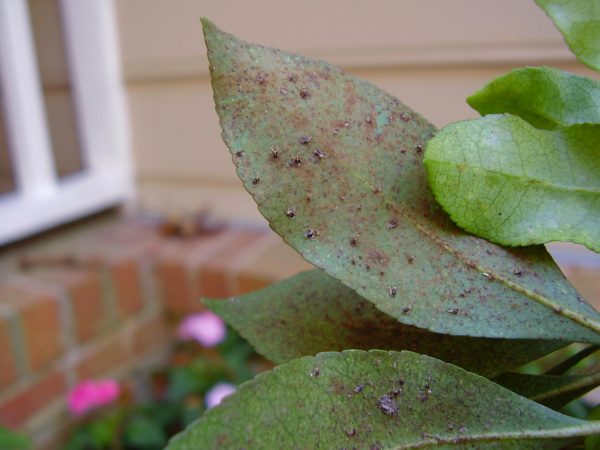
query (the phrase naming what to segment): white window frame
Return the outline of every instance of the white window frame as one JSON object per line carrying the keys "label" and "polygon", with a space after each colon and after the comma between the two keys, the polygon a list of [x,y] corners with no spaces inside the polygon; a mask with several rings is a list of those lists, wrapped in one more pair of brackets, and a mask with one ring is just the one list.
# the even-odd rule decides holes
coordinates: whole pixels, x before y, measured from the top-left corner
{"label": "white window frame", "polygon": [[124,87],[121,71],[113,0],[60,0],[61,16],[69,71],[84,164],[84,171],[58,180],[49,135],[27,1],[23,0],[0,0],[0,66],[5,105],[6,126],[16,184],[16,191],[0,196],[0,246],[54,226],[130,200],[133,196],[133,178]]}

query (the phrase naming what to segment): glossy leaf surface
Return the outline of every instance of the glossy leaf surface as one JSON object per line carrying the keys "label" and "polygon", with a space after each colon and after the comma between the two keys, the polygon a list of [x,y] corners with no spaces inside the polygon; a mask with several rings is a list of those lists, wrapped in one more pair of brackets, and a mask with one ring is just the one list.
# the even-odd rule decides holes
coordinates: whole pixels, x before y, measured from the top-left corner
{"label": "glossy leaf surface", "polygon": [[[494,337],[562,339],[572,341],[600,342],[598,314],[577,295],[542,247],[508,250],[460,231],[440,208],[430,193],[421,157],[426,142],[435,132],[434,127],[399,101],[369,83],[357,79],[328,64],[244,42],[203,21],[215,100],[225,141],[230,150],[239,175],[273,229],[309,261],[357,291],[384,312],[406,323],[441,333]],[[402,312],[411,307],[410,316]]]}
{"label": "glossy leaf surface", "polygon": [[520,117],[537,128],[550,129],[560,126],[588,123],[600,123],[600,83],[594,80],[549,67],[529,67],[517,69],[491,81],[476,93],[467,98],[467,103],[482,115],[501,113],[509,113]]}
{"label": "glossy leaf surface", "polygon": [[577,125],[550,131],[536,129],[518,117],[509,115],[492,115],[479,119],[460,122],[447,126],[428,144],[425,162],[432,188],[438,200],[456,223],[468,231],[504,245],[512,246],[538,244],[554,241],[570,241],[583,244],[595,251],[600,251],[600,125]]}
{"label": "glossy leaf surface", "polygon": [[263,449],[286,448],[317,449],[348,448],[381,448],[408,449],[416,448],[539,449],[559,449],[569,442],[569,437],[600,433],[600,423],[588,422],[562,415],[524,398],[486,379],[435,359],[409,352],[360,351],[356,350],[342,353],[326,353],[293,361],[242,385],[238,392],[213,409],[170,442],[169,450],[188,450],[202,448],[237,449],[242,448]]}
{"label": "glossy leaf surface", "polygon": [[537,5],[541,6],[564,36],[567,43],[580,61],[592,68],[600,71],[600,2],[593,0],[536,0]]}

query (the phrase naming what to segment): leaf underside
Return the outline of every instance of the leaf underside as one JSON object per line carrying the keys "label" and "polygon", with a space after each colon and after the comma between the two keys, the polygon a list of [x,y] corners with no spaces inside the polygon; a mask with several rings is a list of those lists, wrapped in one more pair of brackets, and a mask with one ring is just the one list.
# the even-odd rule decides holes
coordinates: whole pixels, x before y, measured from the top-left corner
{"label": "leaf underside", "polygon": [[516,69],[488,83],[476,93],[467,98],[467,103],[482,115],[505,113],[517,115],[537,128],[550,129],[560,126],[589,123],[600,123],[600,83],[594,80],[549,67],[529,67]]}
{"label": "leaf underside", "polygon": [[557,241],[570,241],[583,244],[595,251],[600,251],[600,125],[577,125],[550,131],[536,129],[518,117],[510,115],[491,115],[483,118],[449,125],[428,143],[425,161],[431,186],[438,200],[456,223],[468,231],[504,245],[526,245]]}
{"label": "leaf underside", "polygon": [[543,9],[563,35],[569,47],[581,62],[596,70],[600,70],[600,2],[593,0],[536,0],[537,4]]}
{"label": "leaf underside", "polygon": [[543,248],[505,249],[460,231],[436,203],[429,190],[421,156],[426,142],[435,132],[434,127],[417,114],[377,87],[348,75],[328,64],[241,41],[203,20],[215,100],[224,139],[231,152],[238,174],[274,230],[305,258],[374,303],[381,310],[402,322],[441,333],[494,337],[556,339],[600,343],[598,314],[570,286]]}
{"label": "leaf underside", "polygon": [[409,350],[434,357],[488,377],[494,376],[519,366],[551,352],[566,344],[556,341],[508,340],[454,336],[434,333],[403,324],[378,310],[373,305],[337,280],[318,270],[306,272],[247,295],[220,300],[205,300],[206,304],[249,341],[256,350],[278,364],[307,355],[313,355],[326,351],[340,351],[349,348],[367,350],[376,348],[390,350]]}
{"label": "leaf underside", "polygon": [[400,449],[423,448],[522,449],[558,449],[570,442],[569,437],[600,433],[600,423],[588,422],[562,415],[513,393],[483,378],[432,358],[409,352],[360,351],[354,350],[341,353],[325,353],[296,360],[241,386],[240,390],[172,440],[168,449],[181,450],[204,448],[237,449],[242,448],[263,449],[286,448],[313,449],[348,448],[389,448]]}

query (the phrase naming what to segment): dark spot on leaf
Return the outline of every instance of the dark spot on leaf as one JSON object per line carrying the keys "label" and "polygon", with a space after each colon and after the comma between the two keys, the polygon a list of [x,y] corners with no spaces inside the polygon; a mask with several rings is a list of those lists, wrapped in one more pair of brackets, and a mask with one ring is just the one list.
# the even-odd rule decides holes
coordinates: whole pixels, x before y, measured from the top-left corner
{"label": "dark spot on leaf", "polygon": [[267,75],[265,74],[258,74],[256,78],[256,82],[257,81],[259,85],[262,85],[266,83],[267,79]]}
{"label": "dark spot on leaf", "polygon": [[390,286],[388,290],[388,292],[391,297],[395,297],[397,293],[397,288],[394,286]]}
{"label": "dark spot on leaf", "polygon": [[237,150],[235,153],[236,156],[238,157],[242,157],[243,155],[243,151],[241,150]]}
{"label": "dark spot on leaf", "polygon": [[350,437],[352,437],[356,436],[357,432],[355,429],[351,429],[347,431],[347,435]]}
{"label": "dark spot on leaf", "polygon": [[311,193],[307,193],[305,197],[306,201],[310,202],[312,199],[313,198],[313,194]]}
{"label": "dark spot on leaf", "polygon": [[298,79],[297,78],[294,74],[288,76],[288,81],[293,82],[294,82]]}
{"label": "dark spot on leaf", "polygon": [[284,87],[283,86],[280,90],[280,93],[283,95],[287,95],[288,92],[286,88]]}
{"label": "dark spot on leaf", "polygon": [[317,238],[319,235],[319,234],[318,230],[308,229],[307,229],[304,234],[304,238],[313,240]]}
{"label": "dark spot on leaf", "polygon": [[524,275],[524,272],[521,270],[516,270],[512,273],[516,276],[521,277]]}
{"label": "dark spot on leaf", "polygon": [[476,263],[475,263],[472,261],[467,261],[466,265],[468,265],[466,266],[472,269],[476,269]]}
{"label": "dark spot on leaf", "polygon": [[302,157],[298,154],[297,154],[291,159],[290,164],[290,166],[293,167],[299,167],[302,165],[303,161]]}
{"label": "dark spot on leaf", "polygon": [[381,192],[381,188],[377,187],[373,189],[373,193],[376,194],[382,193]]}
{"label": "dark spot on leaf", "polygon": [[253,186],[254,185],[258,185],[260,181],[260,177],[256,176],[252,181]]}
{"label": "dark spot on leaf", "polygon": [[403,314],[408,314],[412,310],[412,306],[408,305],[410,306],[404,306],[402,310]]}
{"label": "dark spot on leaf", "polygon": [[419,145],[416,146],[415,149],[416,147],[416,152],[419,153],[421,153],[423,150],[423,146],[419,144]]}
{"label": "dark spot on leaf", "polygon": [[366,115],[368,116],[365,116],[365,122],[370,125],[373,125],[373,120],[371,116],[370,115]]}
{"label": "dark spot on leaf", "polygon": [[399,225],[398,221],[395,219],[393,219],[388,222],[387,227],[389,230],[397,228]]}
{"label": "dark spot on leaf", "polygon": [[303,99],[308,99],[310,97],[310,93],[305,89],[304,88],[300,90],[300,97]]}
{"label": "dark spot on leaf", "polygon": [[325,157],[325,154],[321,151],[323,150],[316,148],[313,152],[313,154],[317,159],[319,161]]}
{"label": "dark spot on leaf", "polygon": [[271,153],[270,156],[272,160],[274,160],[278,159],[279,155],[279,147],[275,145],[272,145],[270,149]]}
{"label": "dark spot on leaf", "polygon": [[318,378],[320,375],[320,368],[318,367],[316,367],[311,371],[310,376],[314,378]]}
{"label": "dark spot on leaf", "polygon": [[451,308],[447,310],[448,313],[454,315],[456,315],[461,311],[457,308]]}
{"label": "dark spot on leaf", "polygon": [[564,310],[564,308],[560,306],[554,306],[553,308],[554,312],[558,313],[556,314],[561,314]]}
{"label": "dark spot on leaf", "polygon": [[378,406],[380,410],[384,413],[388,415],[393,416],[397,415],[398,411],[398,407],[392,395],[386,394],[379,398],[378,402]]}
{"label": "dark spot on leaf", "polygon": [[412,264],[414,262],[415,258],[414,256],[410,254],[406,254],[406,259],[409,264]]}
{"label": "dark spot on leaf", "polygon": [[399,116],[401,120],[405,122],[409,122],[410,120],[410,118],[406,115],[404,113],[400,113],[400,115]]}
{"label": "dark spot on leaf", "polygon": [[350,241],[350,243],[352,246],[356,246],[358,242],[359,234],[354,234],[356,235],[353,235]]}
{"label": "dark spot on leaf", "polygon": [[295,209],[291,208],[287,208],[285,212],[286,216],[291,219],[295,219],[296,217],[296,213]]}
{"label": "dark spot on leaf", "polygon": [[355,393],[359,393],[363,391],[364,389],[364,384],[360,384],[356,386],[353,390]]}
{"label": "dark spot on leaf", "polygon": [[299,138],[299,140],[300,144],[304,145],[308,145],[312,139],[312,136],[308,135],[304,135]]}

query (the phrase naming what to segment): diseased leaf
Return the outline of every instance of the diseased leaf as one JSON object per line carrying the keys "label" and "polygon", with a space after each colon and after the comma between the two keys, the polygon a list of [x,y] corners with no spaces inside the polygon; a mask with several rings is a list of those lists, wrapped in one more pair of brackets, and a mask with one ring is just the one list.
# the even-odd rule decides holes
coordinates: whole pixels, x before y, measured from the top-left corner
{"label": "diseased leaf", "polygon": [[369,83],[357,79],[328,64],[241,41],[203,20],[215,100],[223,131],[223,139],[229,147],[239,175],[273,229],[308,260],[359,293],[384,312],[405,323],[441,333],[491,337],[557,339],[600,343],[598,314],[575,293],[543,248],[505,249],[459,231],[440,208],[430,193],[421,160],[425,142],[436,132],[433,126],[394,98]]}
{"label": "diseased leaf", "polygon": [[406,449],[418,448],[537,449],[558,449],[570,442],[566,438],[600,433],[600,423],[588,422],[563,415],[530,401],[481,377],[435,359],[409,352],[359,351],[355,350],[341,353],[326,353],[296,360],[241,386],[238,392],[225,400],[221,405],[209,411],[198,421],[171,441],[169,449],[178,450],[205,448],[234,449],[244,448],[261,449],[288,448],[317,449],[350,448],[383,448]]}
{"label": "diseased leaf", "polygon": [[204,301],[210,308],[236,329],[261,353],[276,363],[283,363],[302,356],[315,354],[326,351],[339,351],[350,348],[368,350],[376,348],[390,350],[409,350],[435,357],[473,372],[489,377],[502,373],[545,355],[565,345],[559,341],[510,340],[479,338],[438,334],[403,324],[380,311],[354,291],[320,270],[303,273],[255,292],[243,296],[220,300]]}
{"label": "diseased leaf", "polygon": [[501,113],[509,113],[520,117],[537,128],[550,129],[560,126],[588,123],[600,123],[600,83],[594,80],[549,67],[530,67],[517,69],[490,82],[477,92],[466,99],[468,104],[482,115]]}
{"label": "diseased leaf", "polygon": [[428,143],[425,161],[431,186],[437,199],[458,225],[470,232],[498,243],[512,246],[538,244],[553,241],[570,241],[582,244],[595,251],[600,251],[600,125],[576,125],[551,131],[536,129],[518,117],[510,115],[491,115],[480,119],[456,123],[446,127]]}
{"label": "diseased leaf", "polygon": [[554,409],[560,409],[568,403],[581,396],[600,385],[600,372],[584,375],[538,375],[515,373],[507,373],[493,379],[493,381],[519,394],[539,403]]}
{"label": "diseased leaf", "polygon": [[564,36],[569,47],[581,62],[596,70],[600,70],[600,2],[593,0],[536,0],[537,4],[544,10]]}

